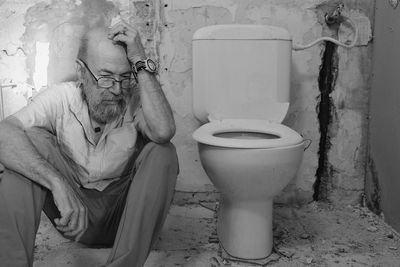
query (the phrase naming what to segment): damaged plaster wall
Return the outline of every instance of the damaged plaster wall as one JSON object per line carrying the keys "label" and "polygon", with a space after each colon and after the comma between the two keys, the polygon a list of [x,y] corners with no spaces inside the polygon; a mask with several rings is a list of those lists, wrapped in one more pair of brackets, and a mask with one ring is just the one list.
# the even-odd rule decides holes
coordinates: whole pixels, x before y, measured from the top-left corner
{"label": "damaged plaster wall", "polygon": [[[126,11],[130,21],[139,28],[148,53],[159,62],[159,78],[167,97],[172,105],[177,124],[177,133],[173,141],[177,147],[180,163],[180,173],[177,186],[177,191],[194,192],[209,192],[215,190],[202,168],[199,161],[196,144],[191,137],[192,132],[200,126],[192,113],[192,60],[191,39],[195,30],[207,25],[233,23],[258,24],[269,24],[287,28],[292,34],[294,43],[307,43],[324,35],[324,27],[317,7],[328,1],[316,0],[297,1],[281,0],[146,0],[142,1],[117,0],[104,2],[108,11],[103,13],[103,18],[106,22],[119,9]],[[327,152],[327,159],[333,171],[328,183],[329,193],[327,200],[337,203],[346,203],[357,202],[363,190],[365,170],[368,92],[369,90],[371,24],[374,0],[350,0],[345,2],[345,14],[351,17],[359,27],[360,37],[357,47],[349,50],[337,48],[338,68],[337,79],[331,97],[335,112],[329,127],[330,148]],[[29,82],[31,78],[32,57],[9,47],[16,43],[18,47],[28,46],[33,42],[29,37],[29,27],[36,21],[52,21],[51,26],[57,28],[57,22],[68,21],[52,32],[50,46],[51,52],[49,79],[51,83],[74,78],[73,55],[76,51],[77,40],[82,29],[81,24],[85,15],[94,7],[88,6],[89,0],[75,1],[32,1],[2,0],[0,4],[1,13],[7,11],[8,16],[1,16],[0,21],[1,29],[8,28],[13,36],[7,37],[2,33],[0,41],[0,50],[5,50],[14,56],[8,56],[3,52],[0,58],[0,82],[15,81]],[[320,133],[317,112],[319,97],[318,79],[324,45],[322,44],[304,51],[294,52],[292,57],[291,106],[284,123],[312,141],[311,145],[305,152],[303,162],[297,176],[278,199],[279,202],[307,202],[313,199],[316,171],[318,167]],[[6,98],[5,113],[10,114],[14,111],[11,107],[24,104],[24,96],[20,102]],[[339,32],[341,40],[352,39],[351,30],[345,25]],[[19,88],[7,89],[6,95],[16,95]]]}
{"label": "damaged plaster wall", "polygon": [[[321,93],[317,110],[320,121],[320,137],[319,164],[316,175],[317,180],[315,185],[314,200],[326,200],[338,203],[347,203],[360,202],[364,185],[364,176],[359,174],[364,173],[366,164],[367,130],[368,97],[371,68],[371,45],[367,45],[371,39],[371,26],[368,17],[373,17],[373,2],[368,4],[364,1],[362,9],[360,1],[345,1],[345,15],[356,21],[357,26],[360,31],[357,49],[348,49],[336,46],[331,43],[326,44],[322,58],[319,80],[319,85]],[[344,27],[335,30],[323,24],[323,35],[341,39],[347,34],[342,31]],[[318,5],[319,18],[342,1],[326,1]],[[327,63],[329,73],[324,73]],[[360,16],[361,9],[367,16]],[[323,114],[327,110],[331,114]],[[321,144],[322,140],[327,144]]]}
{"label": "damaged plaster wall", "polygon": [[22,38],[25,31],[24,22],[25,24],[25,15],[29,7],[39,2],[40,1],[25,1],[0,1],[0,85],[12,83],[18,83],[22,85],[17,88],[7,87],[1,88],[0,101],[1,99],[0,105],[2,105],[0,113],[1,117],[6,116],[16,111],[27,103],[27,98],[30,96],[29,87],[23,86],[29,78],[29,74],[26,67],[27,55]]}

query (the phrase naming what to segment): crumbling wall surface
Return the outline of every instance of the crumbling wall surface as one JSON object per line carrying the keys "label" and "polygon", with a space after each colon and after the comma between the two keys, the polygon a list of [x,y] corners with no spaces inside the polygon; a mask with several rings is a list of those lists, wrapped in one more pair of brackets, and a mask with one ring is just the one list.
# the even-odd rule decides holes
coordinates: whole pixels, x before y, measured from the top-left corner
{"label": "crumbling wall surface", "polygon": [[[27,54],[22,38],[25,31],[24,23],[27,10],[33,5],[40,1],[19,0],[21,1],[0,1],[0,86],[13,83],[18,83],[22,85],[30,78],[26,68]],[[1,99],[0,105],[1,109],[0,114],[0,119],[14,112],[26,104],[29,90],[26,86],[21,86],[17,88],[13,87],[0,87],[0,101]]]}
{"label": "crumbling wall surface", "polygon": [[[324,26],[319,7],[329,1],[315,0],[298,1],[280,0],[161,0],[66,1],[56,0],[45,2],[26,1],[22,8],[17,8],[16,0],[0,1],[1,8],[14,5],[17,13],[9,12],[9,18],[20,18],[13,26],[15,44],[29,43],[28,36],[33,21],[52,21],[51,27],[58,27],[51,37],[49,82],[55,82],[74,77],[73,56],[80,31],[81,19],[92,9],[106,9],[102,16],[106,22],[119,9],[124,11],[129,17],[130,22],[138,27],[149,55],[159,62],[159,78],[165,93],[173,108],[177,124],[177,133],[173,140],[177,148],[180,161],[180,173],[177,186],[177,191],[192,192],[209,192],[215,190],[201,166],[197,152],[197,147],[191,135],[200,125],[192,113],[192,60],[191,39],[194,32],[203,26],[228,23],[267,24],[284,27],[291,32],[294,43],[308,43],[325,34]],[[328,132],[331,149],[324,151],[331,173],[326,181],[329,191],[326,200],[339,203],[358,201],[363,188],[366,141],[367,110],[370,68],[370,52],[371,24],[373,0],[344,0],[345,8],[344,13],[352,18],[360,29],[360,39],[356,47],[349,50],[337,48],[338,63],[337,76],[333,90],[330,95],[333,113]],[[307,202],[313,200],[314,188],[320,155],[320,131],[317,108],[320,100],[320,91],[318,83],[325,44],[321,44],[307,50],[292,53],[291,107],[284,123],[313,142],[305,152],[303,162],[297,176],[278,198],[279,202]],[[6,69],[14,69],[23,73],[21,80],[29,81],[31,74],[29,56],[23,54],[18,63],[11,63],[21,55],[6,57],[3,52],[0,59],[1,78],[14,79],[13,74]],[[344,24],[339,33],[342,41],[353,38],[349,26]],[[9,46],[10,42],[8,38],[0,38],[1,51]],[[7,24],[6,16],[1,16],[0,25]],[[103,3],[96,7],[88,4],[94,2]],[[56,20],[65,23],[57,26]],[[47,12],[38,12],[45,8]],[[74,40],[72,46],[68,40]],[[92,12],[90,16],[100,13]]]}
{"label": "crumbling wall surface", "polygon": [[[332,92],[330,95],[333,111],[328,133],[329,141],[331,146],[327,153],[330,176],[327,180],[328,184],[328,192],[326,196],[327,200],[339,204],[360,202],[364,187],[368,141],[368,106],[371,77],[372,57],[372,47],[371,43],[372,37],[372,26],[374,7],[374,1],[345,1],[345,15],[351,18],[356,24],[359,29],[358,41],[356,48],[350,49],[338,47],[336,56],[338,57],[337,68],[337,78]],[[341,27],[338,33],[340,38],[352,38],[343,31],[346,27]]]}

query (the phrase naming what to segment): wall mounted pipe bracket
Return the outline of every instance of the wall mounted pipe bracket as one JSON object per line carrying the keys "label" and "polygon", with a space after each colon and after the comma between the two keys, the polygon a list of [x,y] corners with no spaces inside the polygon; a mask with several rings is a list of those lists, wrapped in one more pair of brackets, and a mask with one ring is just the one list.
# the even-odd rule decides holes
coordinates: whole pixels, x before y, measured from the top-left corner
{"label": "wall mounted pipe bracket", "polygon": [[342,3],[341,3],[330,13],[326,13],[325,16],[325,21],[328,26],[335,25],[335,24],[339,25],[340,24],[344,21],[343,19],[342,12],[344,8],[344,4]]}
{"label": "wall mounted pipe bracket", "polygon": [[328,41],[333,43],[339,46],[347,48],[351,48],[355,46],[357,42],[358,38],[358,29],[355,23],[348,17],[341,14],[344,8],[344,4],[340,4],[330,13],[325,13],[325,21],[329,27],[334,27],[332,26],[339,27],[343,22],[347,21],[351,26],[354,31],[354,37],[350,44],[346,44],[338,40],[331,37],[322,37],[308,44],[304,45],[294,44],[292,48],[295,51],[304,50],[310,48],[315,45],[319,43],[324,41]]}
{"label": "wall mounted pipe bracket", "polygon": [[400,1],[400,0],[389,0],[390,5],[394,8],[392,9],[396,9]]}

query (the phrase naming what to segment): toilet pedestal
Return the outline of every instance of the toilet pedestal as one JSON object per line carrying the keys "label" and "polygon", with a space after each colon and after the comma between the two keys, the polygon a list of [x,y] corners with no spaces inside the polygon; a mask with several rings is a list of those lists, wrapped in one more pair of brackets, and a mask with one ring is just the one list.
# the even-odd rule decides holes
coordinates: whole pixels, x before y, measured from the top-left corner
{"label": "toilet pedestal", "polygon": [[302,136],[282,123],[289,109],[291,80],[292,37],[285,28],[266,25],[251,25],[231,24],[229,25],[213,25],[199,29],[193,36],[193,110],[195,117],[205,124],[193,133],[193,137],[198,143],[200,161],[209,178],[221,194],[222,201],[219,209],[217,230],[221,245],[228,254],[236,258],[249,259],[263,259],[271,253],[273,245],[272,222],[272,201],[294,177],[300,165],[304,150],[304,141]]}
{"label": "toilet pedestal", "polygon": [[232,202],[223,197],[219,207],[218,216],[217,230],[220,243],[227,254],[237,258],[257,260],[267,257],[271,254],[273,246],[272,216],[273,206],[273,199],[254,202]]}
{"label": "toilet pedestal", "polygon": [[256,149],[228,148],[198,143],[200,160],[204,169],[211,181],[220,193],[221,199],[218,214],[217,230],[220,243],[226,252],[233,257],[245,259],[262,259],[270,255],[273,245],[272,225],[273,219],[273,200],[294,177],[300,165],[303,154],[304,141],[296,145],[278,148]]}

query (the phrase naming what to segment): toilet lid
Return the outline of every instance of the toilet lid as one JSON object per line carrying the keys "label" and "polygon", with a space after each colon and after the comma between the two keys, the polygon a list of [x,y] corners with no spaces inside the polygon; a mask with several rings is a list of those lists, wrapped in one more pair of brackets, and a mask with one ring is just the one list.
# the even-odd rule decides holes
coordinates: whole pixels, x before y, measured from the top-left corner
{"label": "toilet lid", "polygon": [[226,120],[213,121],[202,126],[193,133],[193,137],[197,142],[210,145],[222,147],[237,148],[274,148],[285,147],[299,144],[303,142],[302,136],[295,131],[286,126],[281,124],[263,120],[252,120],[230,119],[224,119]]}

